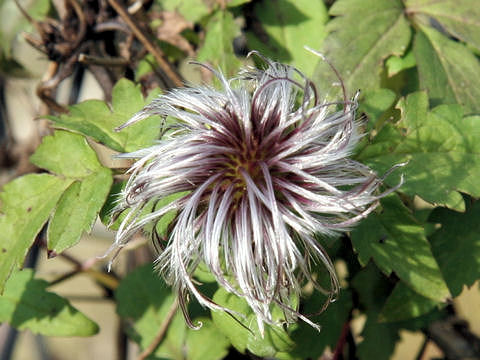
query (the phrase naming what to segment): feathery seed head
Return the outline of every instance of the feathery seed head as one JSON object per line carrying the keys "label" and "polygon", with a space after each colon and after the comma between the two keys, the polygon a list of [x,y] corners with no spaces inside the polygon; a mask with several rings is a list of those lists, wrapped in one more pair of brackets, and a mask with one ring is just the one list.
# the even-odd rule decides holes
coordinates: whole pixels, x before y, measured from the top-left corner
{"label": "feathery seed head", "polygon": [[[120,248],[133,234],[149,223],[157,223],[163,215],[173,210],[177,212],[169,235],[157,260],[160,271],[179,293],[182,308],[187,293],[192,293],[201,304],[214,310],[231,311],[215,303],[200,293],[192,279],[193,273],[200,263],[204,263],[224,289],[245,299],[257,317],[259,328],[265,323],[272,323],[271,306],[279,306],[292,318],[299,317],[312,325],[317,326],[292,307],[291,297],[300,293],[300,279],[306,279],[316,284],[310,273],[310,260],[322,262],[331,276],[331,289],[321,291],[333,297],[338,291],[339,287],[332,263],[313,234],[329,235],[348,229],[373,210],[382,196],[377,190],[382,181],[367,167],[349,158],[360,136],[355,118],[356,100],[328,103],[320,101],[314,84],[295,68],[265,59],[266,69],[249,69],[239,74],[238,78],[227,80],[222,74],[210,69],[222,83],[222,90],[216,90],[210,87],[195,87],[176,89],[160,96],[120,128],[152,115],[175,119],[168,136],[149,148],[121,156],[136,160],[116,211],[130,210],[118,230],[114,247]],[[175,200],[146,214],[142,210],[147,203],[178,193],[183,194]]]}

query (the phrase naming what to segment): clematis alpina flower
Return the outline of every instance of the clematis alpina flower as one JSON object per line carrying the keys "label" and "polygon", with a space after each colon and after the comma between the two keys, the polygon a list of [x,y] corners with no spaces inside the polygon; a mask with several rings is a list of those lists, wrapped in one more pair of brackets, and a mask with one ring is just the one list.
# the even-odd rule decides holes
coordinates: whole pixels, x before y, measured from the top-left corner
{"label": "clematis alpina flower", "polygon": [[[255,313],[261,331],[265,323],[272,324],[271,306],[278,306],[294,318],[299,317],[316,327],[309,319],[298,313],[292,305],[292,295],[300,294],[301,278],[314,282],[310,273],[310,261],[322,262],[331,277],[331,288],[322,291],[334,297],[339,287],[333,264],[313,234],[331,235],[348,229],[373,210],[383,195],[377,192],[382,181],[368,167],[349,158],[360,137],[355,116],[356,98],[333,103],[322,102],[314,85],[295,68],[265,59],[266,69],[251,69],[241,72],[236,79],[226,80],[222,74],[210,69],[221,82],[222,90],[216,90],[210,87],[188,87],[173,90],[159,97],[120,128],[157,114],[174,120],[167,135],[152,147],[121,156],[138,160],[130,169],[131,174],[116,211],[130,210],[117,232],[115,246],[122,247],[133,234],[148,224],[155,224],[168,212],[177,211],[169,235],[157,260],[159,270],[178,292],[184,313],[186,295],[191,292],[202,305],[211,309],[231,312],[200,293],[193,279],[193,274],[200,263],[204,263],[222,287],[244,299]],[[179,193],[183,194],[168,204],[144,213],[145,204]]]}

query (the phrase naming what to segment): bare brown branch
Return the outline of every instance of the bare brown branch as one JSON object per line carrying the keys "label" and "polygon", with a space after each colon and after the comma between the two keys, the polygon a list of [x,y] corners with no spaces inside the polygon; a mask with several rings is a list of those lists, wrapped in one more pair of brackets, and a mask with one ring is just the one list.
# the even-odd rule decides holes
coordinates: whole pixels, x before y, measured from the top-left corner
{"label": "bare brown branch", "polygon": [[126,23],[131,29],[134,34],[137,38],[154,57],[157,63],[162,70],[162,71],[171,84],[171,86],[178,87],[183,87],[183,81],[170,64],[164,59],[162,50],[148,38],[148,36],[137,25],[130,15],[126,9],[115,0],[108,0],[109,3]]}

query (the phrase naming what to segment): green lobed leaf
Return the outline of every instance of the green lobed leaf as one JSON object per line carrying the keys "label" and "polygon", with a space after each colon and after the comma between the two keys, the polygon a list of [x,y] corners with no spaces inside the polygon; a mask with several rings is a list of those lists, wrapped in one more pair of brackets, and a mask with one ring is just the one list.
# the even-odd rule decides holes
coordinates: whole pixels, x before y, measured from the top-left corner
{"label": "green lobed leaf", "polygon": [[[243,353],[247,350],[256,355],[262,357],[274,357],[278,353],[288,352],[294,347],[294,343],[282,326],[270,325],[266,325],[263,337],[258,327],[257,318],[245,300],[235,295],[228,292],[223,288],[219,288],[215,293],[213,297],[213,301],[218,304],[239,314],[243,314],[245,317],[235,319],[228,313],[221,311],[212,311],[212,318],[214,323],[217,327],[231,342],[234,347],[239,351]],[[283,318],[283,312],[278,308],[272,309],[272,315],[275,321]]]}
{"label": "green lobed leaf", "polygon": [[135,80],[136,82],[140,82],[143,76],[150,73],[154,70],[157,65],[154,58],[152,54],[148,54],[140,60],[137,65],[135,71]]}
{"label": "green lobed leaf", "polygon": [[389,57],[385,63],[387,70],[388,76],[391,77],[395,75],[404,70],[412,68],[416,66],[416,60],[413,51],[408,51],[403,57],[397,56],[393,56]]}
{"label": "green lobed leaf", "polygon": [[186,342],[188,344],[185,358],[188,360],[217,360],[224,359],[227,354],[230,343],[226,337],[221,334],[210,318],[197,318],[196,321],[200,321],[202,325],[201,329],[197,331],[193,330],[189,330],[187,333]]}
{"label": "green lobed leaf", "polygon": [[93,225],[99,212],[106,199],[112,183],[112,175],[110,170],[101,165],[94,151],[88,144],[84,136],[64,131],[57,131],[51,136],[44,137],[42,143],[31,157],[31,162],[62,177],[71,178],[71,184],[61,197],[48,227],[47,236],[47,244],[48,250],[59,253],[77,243],[84,231],[89,231]]}
{"label": "green lobed leaf", "polygon": [[[352,307],[352,295],[350,290],[342,290],[338,296],[337,301],[328,305],[327,309],[318,316],[310,317],[310,319],[321,326],[320,332],[300,320],[296,325],[290,326],[294,329],[289,329],[290,336],[295,345],[293,349],[289,350],[287,354],[277,354],[278,359],[297,359],[320,358],[324,352],[325,349],[328,345],[332,350],[338,341],[344,325],[348,318]],[[303,301],[304,305],[301,311],[306,314],[316,314],[324,305],[324,297],[314,294]]]}
{"label": "green lobed leaf", "polygon": [[420,31],[415,35],[414,48],[421,88],[427,90],[433,105],[445,103],[458,103],[464,106],[467,113],[476,113],[480,112],[480,80],[478,75],[480,72],[480,62],[470,50],[464,45],[449,39],[434,29],[427,26],[420,25]]}
{"label": "green lobed leaf", "polygon": [[208,283],[217,283],[217,281],[215,277],[210,271],[204,262],[200,262],[196,269],[195,270],[194,275],[195,279],[203,284]]}
{"label": "green lobed leaf", "polygon": [[[121,197],[121,193],[126,185],[126,181],[114,183],[112,187],[111,185],[110,192],[99,214],[102,222],[112,230],[118,230],[121,223],[132,209],[126,209],[117,217],[113,223],[111,222],[114,209]],[[174,194],[169,195],[157,200],[153,199],[144,206],[141,212],[140,216],[149,215],[153,210],[153,208],[158,209],[169,204],[173,201],[189,193],[187,192],[179,192]],[[156,224],[155,228],[156,234],[163,237],[167,237],[167,231],[169,226],[175,218],[178,211],[172,210],[162,216]],[[153,232],[153,225],[148,224],[142,229],[147,233]]]}
{"label": "green lobed leaf", "polygon": [[84,231],[90,231],[105,200],[112,184],[112,175],[110,169],[104,168],[93,174],[86,177],[79,181],[75,181],[63,194],[56,208],[53,216],[49,224],[47,234],[47,243],[48,249],[58,253],[76,244]]}
{"label": "green lobed leaf", "polygon": [[[122,77],[115,85],[112,92],[112,117],[115,124],[123,124],[128,120],[137,112],[150,103],[160,94],[161,90],[157,89],[150,92],[146,98],[143,97],[140,86]],[[123,151],[129,152],[144,148],[153,145],[154,141],[158,139],[160,132],[160,126],[161,122],[159,117],[152,116],[125,128],[114,134],[119,134],[123,143]]]}
{"label": "green lobed leaf", "polygon": [[429,0],[406,0],[405,3],[408,12],[424,23],[433,23],[432,19],[438,22],[442,27],[446,31],[453,36],[480,49],[480,9],[477,0],[464,0],[460,1],[442,0],[433,1]]}
{"label": "green lobed leaf", "polygon": [[[337,0],[330,9],[330,15],[335,16],[327,25],[328,35],[325,40],[322,51],[329,60],[334,64],[345,83],[348,94],[360,88],[362,91],[375,89],[380,86],[380,74],[383,68],[383,61],[391,55],[402,56],[410,42],[411,34],[410,26],[404,15],[404,9],[401,0]],[[335,75],[325,62],[320,62],[316,72],[319,84],[324,84],[327,93],[333,82],[338,82],[333,76]]]}
{"label": "green lobed leaf", "polygon": [[233,40],[240,34],[240,29],[239,25],[235,23],[233,16],[229,11],[223,10],[217,10],[212,16],[206,26],[206,34],[204,42],[202,46],[198,51],[198,61],[203,62],[208,62],[215,67],[220,68],[228,77],[236,74],[241,63],[234,54],[233,47]]}
{"label": "green lobed leaf", "polygon": [[379,320],[385,322],[395,322],[417,317],[428,313],[434,309],[439,305],[438,301],[432,300],[425,297],[412,290],[403,282],[398,282],[394,289],[388,298],[379,316]]}
{"label": "green lobed leaf", "polygon": [[227,6],[230,7],[234,7],[243,5],[252,1],[253,0],[227,0]]}
{"label": "green lobed leaf", "polygon": [[369,360],[373,359],[378,360],[390,360],[397,342],[400,340],[398,325],[389,323],[380,323],[374,320],[375,314],[371,313],[367,315],[367,320],[361,334],[364,340],[358,345],[356,354],[360,360]]}
{"label": "green lobed leaf", "polygon": [[358,225],[352,233],[352,242],[357,252],[360,263],[366,265],[371,257],[381,270],[387,275],[393,272],[416,292],[432,300],[443,301],[450,295],[437,263],[431,252],[430,245],[425,236],[423,228],[411,214],[396,195],[391,195],[382,199],[381,203],[384,210],[379,213],[374,213]]}
{"label": "green lobed leaf", "polygon": [[279,0],[277,1],[260,1],[255,6],[255,13],[267,37],[268,38],[258,37],[253,33],[247,33],[249,48],[257,50],[266,56],[281,62],[292,64],[309,77],[313,74],[318,59],[303,47],[308,46],[314,49],[319,49],[326,35],[325,25],[328,18],[327,8],[322,0],[302,0],[298,1],[288,0]]}
{"label": "green lobed leaf", "polygon": [[357,297],[359,309],[365,312],[373,312],[378,314],[383,306],[385,301],[392,290],[393,286],[392,284],[384,275],[374,263],[370,261],[355,274],[350,284]]}
{"label": "green lobed leaf", "polygon": [[404,173],[405,183],[401,186],[401,191],[412,196],[416,195],[433,204],[442,204],[460,211],[464,210],[464,201],[459,191],[476,196],[480,196],[480,184],[477,180],[480,176],[480,143],[476,140],[480,135],[480,116],[462,117],[462,108],[458,105],[441,105],[428,112],[428,99],[426,93],[417,92],[400,101],[397,106],[401,111],[401,121],[395,124],[386,124],[373,140],[372,144],[365,148],[359,153],[358,158],[369,165],[381,174],[387,171],[392,165],[407,162],[409,163],[388,177],[385,181],[390,186],[398,185],[400,174]]}
{"label": "green lobed leaf", "polygon": [[[121,192],[124,188],[126,184],[126,181],[121,181],[119,182],[114,182],[110,189],[110,191],[104,204],[101,210],[100,209],[99,217],[102,223],[110,229],[116,231],[127,214],[123,215],[121,214],[113,223],[111,222],[114,209],[121,196]],[[148,207],[148,210],[151,210],[151,207]]]}
{"label": "green lobed leaf", "polygon": [[140,88],[127,79],[120,79],[113,88],[112,97],[112,110],[104,101],[94,100],[88,100],[70,107],[70,113],[57,116],[50,116],[49,119],[53,121],[55,127],[68,129],[82,134],[119,152],[129,152],[152,145],[155,139],[157,139],[160,131],[160,122],[158,118],[153,116],[143,120],[124,129],[116,133],[114,129],[128,121],[133,115],[144,107],[157,93],[151,94],[147,100],[144,100]]}
{"label": "green lobed leaf", "polygon": [[43,137],[42,142],[30,158],[30,160],[34,165],[47,170],[55,174],[77,179],[86,177],[104,168],[99,162],[96,154],[90,146],[84,136],[65,131],[56,131],[53,135]]}
{"label": "green lobed leaf", "polygon": [[96,334],[99,330],[98,325],[75,308],[71,306],[67,300],[53,293],[46,291],[48,284],[46,281],[33,278],[34,274],[33,270],[28,269],[14,273],[7,282],[4,293],[0,297],[0,322],[8,322],[11,326],[21,330],[28,329],[35,333],[50,336],[90,336]]}
{"label": "green lobed leaf", "polygon": [[370,121],[370,125],[376,124],[378,121],[387,110],[392,107],[394,103],[396,98],[396,94],[392,90],[388,89],[378,89],[374,90],[368,91],[364,93],[363,101],[359,105],[359,112],[364,113],[368,116]]}
{"label": "green lobed leaf", "polygon": [[[165,283],[155,272],[151,264],[147,264],[134,270],[123,279],[115,293],[115,297],[117,301],[117,312],[121,317],[132,321],[133,325],[129,332],[130,337],[139,344],[141,349],[145,348],[152,342],[171,307],[175,297]],[[155,358],[186,360],[200,359],[200,355],[207,360],[219,360],[225,356],[229,343],[226,339],[216,328],[209,319],[200,319],[205,327],[205,332],[203,326],[199,331],[187,329],[185,322],[181,312],[177,312],[172,321],[164,338],[154,353]],[[201,348],[203,343],[206,348]],[[196,318],[193,322],[199,322]]]}
{"label": "green lobed leaf", "polygon": [[432,251],[436,258],[445,279],[450,290],[454,296],[458,296],[461,292],[464,285],[472,286],[480,277],[480,202],[475,202],[472,204],[468,203],[467,209],[465,213],[460,213],[443,208],[438,208],[434,210],[430,216],[429,221],[441,224],[441,228],[431,235],[429,239],[432,247]]}
{"label": "green lobed leaf", "polygon": [[122,138],[125,137],[112,131],[115,127],[121,125],[120,121],[114,122],[111,111],[105,102],[98,100],[88,100],[74,105],[69,108],[69,114],[65,114],[58,116],[49,116],[48,118],[54,122],[53,125],[58,128],[68,129],[90,137],[96,141],[118,151],[123,151],[123,145]]}
{"label": "green lobed leaf", "polygon": [[[168,237],[169,234],[167,232],[169,226],[176,217],[178,212],[175,210],[171,210],[162,216],[156,224],[155,229],[156,233],[160,236]],[[156,209],[166,206],[172,202],[188,194],[190,192],[179,192],[164,197],[156,201],[152,201],[152,206]],[[151,231],[147,225],[144,229],[148,232]],[[149,206],[147,203],[146,208],[147,210]]]}
{"label": "green lobed leaf", "polygon": [[211,4],[207,1],[201,0],[156,0],[163,10],[170,11],[174,11],[179,13],[187,20],[193,22],[197,22],[203,17],[209,14],[211,11],[210,7],[206,4]]}
{"label": "green lobed leaf", "polygon": [[71,179],[62,178],[47,174],[32,174],[20,177],[5,185],[0,196],[1,207],[0,222],[0,294],[6,281],[13,269],[21,267],[25,257],[36,236],[46,222],[64,190],[72,183]]}

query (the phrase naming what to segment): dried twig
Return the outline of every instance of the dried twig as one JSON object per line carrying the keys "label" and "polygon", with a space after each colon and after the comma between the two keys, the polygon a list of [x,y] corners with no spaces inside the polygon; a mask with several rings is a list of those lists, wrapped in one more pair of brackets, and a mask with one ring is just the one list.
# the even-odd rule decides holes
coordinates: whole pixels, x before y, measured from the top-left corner
{"label": "dried twig", "polygon": [[72,7],[78,19],[79,23],[78,30],[76,34],[74,43],[71,46],[72,50],[73,49],[77,48],[84,39],[84,38],[86,34],[87,27],[85,15],[82,10],[81,6],[78,4],[76,0],[67,0],[68,2]]}
{"label": "dried twig", "polygon": [[88,65],[112,66],[124,66],[128,65],[129,61],[127,59],[120,57],[100,57],[86,54],[82,53],[83,54],[80,54],[78,58],[78,62]]}
{"label": "dried twig", "polygon": [[480,339],[470,331],[468,322],[455,316],[451,316],[446,319],[437,321],[430,324],[426,332],[429,339],[435,342],[439,348],[443,351],[447,359],[480,359]]}
{"label": "dried twig", "polygon": [[43,80],[37,87],[36,92],[38,97],[50,108],[59,113],[64,113],[68,112],[67,108],[59,104],[52,96],[52,89],[56,87],[61,80],[57,77],[59,67],[59,63],[52,61],[49,64],[47,72],[44,76]]}
{"label": "dried twig", "polygon": [[115,0],[108,0],[108,2],[115,10],[131,29],[134,34],[137,38],[153,56],[165,75],[174,87],[179,87],[183,86],[183,82],[181,78],[175,71],[171,65],[163,58],[163,53],[160,48],[151,41],[148,37],[136,24],[126,9]]}
{"label": "dried twig", "polygon": [[[61,282],[81,273],[86,273],[90,275],[90,276],[104,287],[111,290],[115,290],[119,284],[119,280],[114,276],[105,272],[94,269],[93,266],[101,259],[93,258],[82,262],[65,252],[63,252],[57,255],[66,260],[75,266],[75,269],[68,272],[62,275],[56,279],[50,282],[50,286]],[[58,256],[50,252],[48,255],[50,257]],[[46,243],[42,240],[42,246],[46,247]]]}

